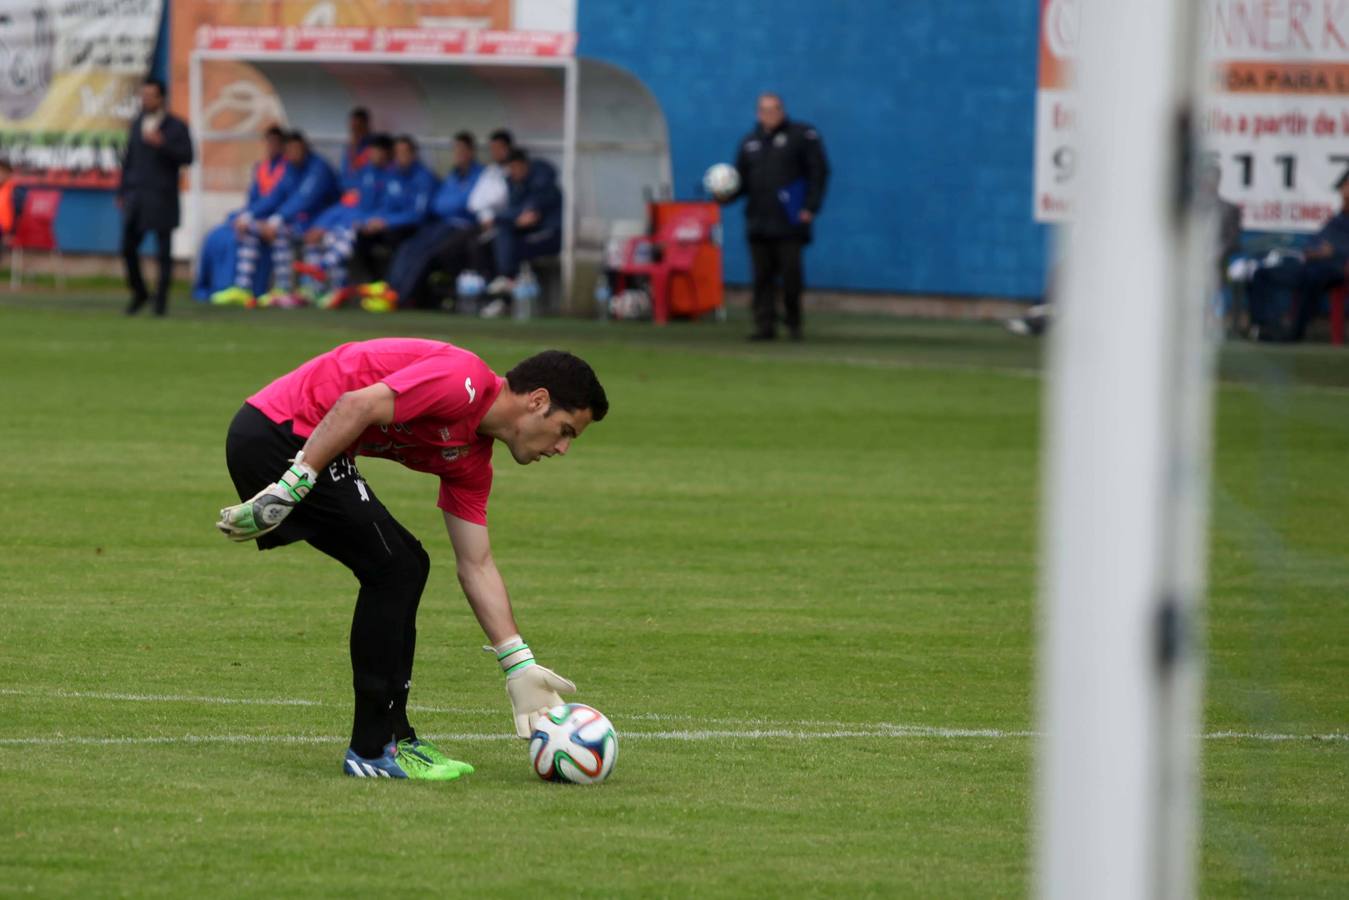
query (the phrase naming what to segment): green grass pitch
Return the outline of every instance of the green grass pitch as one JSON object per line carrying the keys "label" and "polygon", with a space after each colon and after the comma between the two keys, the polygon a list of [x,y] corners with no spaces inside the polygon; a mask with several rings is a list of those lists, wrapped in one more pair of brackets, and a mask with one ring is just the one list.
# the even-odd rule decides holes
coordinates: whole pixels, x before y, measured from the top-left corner
{"label": "green grass pitch", "polygon": [[[114,296],[37,294],[0,299],[0,371],[3,375],[0,655],[0,894],[168,896],[733,895],[1019,896],[1029,888],[1040,380],[1038,343],[1007,337],[996,326],[817,317],[806,345],[744,346],[743,323],[656,328],[583,322],[485,323],[441,316],[218,311],[181,304],[167,321],[122,318]],[[590,358],[609,390],[613,411],[563,458],[520,469],[500,455],[490,518],[495,549],[530,644],[618,726],[622,748],[614,778],[596,789],[540,783],[510,730],[504,687],[457,587],[431,480],[377,460],[361,464],[374,489],[430,550],[435,566],[421,610],[413,722],[479,771],[452,784],[369,783],[339,776],[349,712],[346,638],[355,584],[343,569],[304,546],[263,554],[224,541],[212,527],[219,506],[234,499],[223,462],[224,429],[244,396],[284,370],[340,342],[387,332],[443,337],[472,348],[501,370],[532,351],[558,345]],[[1215,477],[1203,784],[1202,889],[1205,896],[1342,896],[1349,881],[1349,402],[1349,354],[1329,347],[1225,349]]]}

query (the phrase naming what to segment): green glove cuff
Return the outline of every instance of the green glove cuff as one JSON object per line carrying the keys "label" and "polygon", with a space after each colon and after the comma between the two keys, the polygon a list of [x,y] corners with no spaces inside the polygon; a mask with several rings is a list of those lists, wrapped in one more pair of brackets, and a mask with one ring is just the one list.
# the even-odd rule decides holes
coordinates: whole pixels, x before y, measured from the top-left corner
{"label": "green glove cuff", "polygon": [[317,472],[303,462],[303,453],[299,453],[289,468],[278,481],[279,486],[284,489],[293,502],[298,503],[312,490],[317,479]]}
{"label": "green glove cuff", "polygon": [[534,655],[527,644],[517,636],[494,647],[497,659],[501,666],[504,673],[508,676],[531,666],[535,665]]}

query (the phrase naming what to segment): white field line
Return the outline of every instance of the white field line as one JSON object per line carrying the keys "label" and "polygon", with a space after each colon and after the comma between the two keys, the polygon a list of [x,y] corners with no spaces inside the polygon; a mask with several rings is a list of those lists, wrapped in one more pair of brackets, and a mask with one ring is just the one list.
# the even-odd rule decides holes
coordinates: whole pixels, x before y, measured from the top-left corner
{"label": "white field line", "polygon": [[[768,739],[809,741],[851,739],[953,737],[1018,738],[1033,736],[1032,732],[1013,732],[915,727],[894,727],[827,731],[809,731],[786,729],[644,731],[623,731],[622,740],[687,741],[763,740]],[[88,745],[99,746],[118,745],[287,744],[330,744],[339,747],[347,738],[336,735],[311,735],[187,734],[174,736],[50,736],[35,738],[0,738],[0,747],[13,747]],[[1260,733],[1215,732],[1205,735],[1206,740],[1292,741],[1349,742],[1349,734],[1300,735]],[[505,732],[484,733],[428,734],[428,738],[458,743],[479,743],[517,740],[514,735]]]}
{"label": "white field line", "polygon": [[[968,738],[998,740],[1036,738],[1038,731],[982,728],[960,728],[880,722],[858,723],[833,720],[784,720],[768,718],[723,718],[646,712],[614,717],[620,722],[688,722],[694,724],[742,727],[651,730],[622,729],[624,738],[672,741],[706,741],[748,739],[829,740],[879,738]],[[246,698],[192,695],[146,694],[63,690],[0,688],[0,695],[154,703],[188,703],[204,705],[234,705],[332,707],[344,704],[297,698]],[[229,735],[188,735],[174,736],[128,737],[96,737],[0,738],[0,746],[76,744],[271,743],[301,742],[324,743],[343,740],[338,737],[319,736]],[[1209,741],[1312,742],[1349,742],[1349,733],[1302,734],[1224,730],[1205,733],[1202,738]],[[477,715],[502,713],[496,707],[444,707],[409,705],[411,711]],[[508,733],[445,733],[433,737],[462,741],[481,741],[513,739]]]}
{"label": "white field line", "polygon": [[319,701],[291,698],[237,698],[191,695],[167,695],[88,691],[42,690],[0,688],[0,695],[19,696],[36,696],[63,699],[67,698],[135,702],[163,703],[182,702],[212,705],[306,706],[323,706]]}

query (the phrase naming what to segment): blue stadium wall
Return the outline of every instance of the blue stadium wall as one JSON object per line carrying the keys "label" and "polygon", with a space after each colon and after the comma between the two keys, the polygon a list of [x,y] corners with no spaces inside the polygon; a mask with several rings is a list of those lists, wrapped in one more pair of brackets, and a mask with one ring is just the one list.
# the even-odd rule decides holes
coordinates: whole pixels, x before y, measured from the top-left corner
{"label": "blue stadium wall", "polygon": [[[824,138],[834,174],[806,263],[808,285],[843,290],[1023,297],[1038,296],[1044,281],[1046,229],[1032,222],[1032,173],[1038,13],[1034,0],[667,0],[579,0],[578,54],[625,67],[651,88],[668,118],[676,196],[695,196],[702,171],[713,162],[732,159],[739,139],[752,125],[755,96],[767,88],[783,94],[789,114],[817,125]],[[727,279],[741,284],[749,279],[741,208],[729,209],[725,231]]]}

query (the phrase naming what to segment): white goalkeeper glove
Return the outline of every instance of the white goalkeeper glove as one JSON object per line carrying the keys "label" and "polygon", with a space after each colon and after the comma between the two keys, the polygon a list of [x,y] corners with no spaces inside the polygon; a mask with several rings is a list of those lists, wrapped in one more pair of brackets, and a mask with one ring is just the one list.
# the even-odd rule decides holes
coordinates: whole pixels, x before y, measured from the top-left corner
{"label": "white goalkeeper glove", "polygon": [[524,739],[530,738],[537,720],[551,708],[564,702],[559,694],[571,694],[577,689],[574,683],[549,669],[536,664],[532,651],[517,634],[495,646],[485,646],[484,650],[494,653],[506,676],[506,690],[512,706],[517,736]]}
{"label": "white goalkeeper glove", "polygon": [[296,456],[289,469],[278,480],[260,491],[246,502],[221,509],[217,528],[230,539],[239,542],[256,539],[275,529],[304,497],[312,490],[318,476],[314,469],[303,462],[303,451]]}

